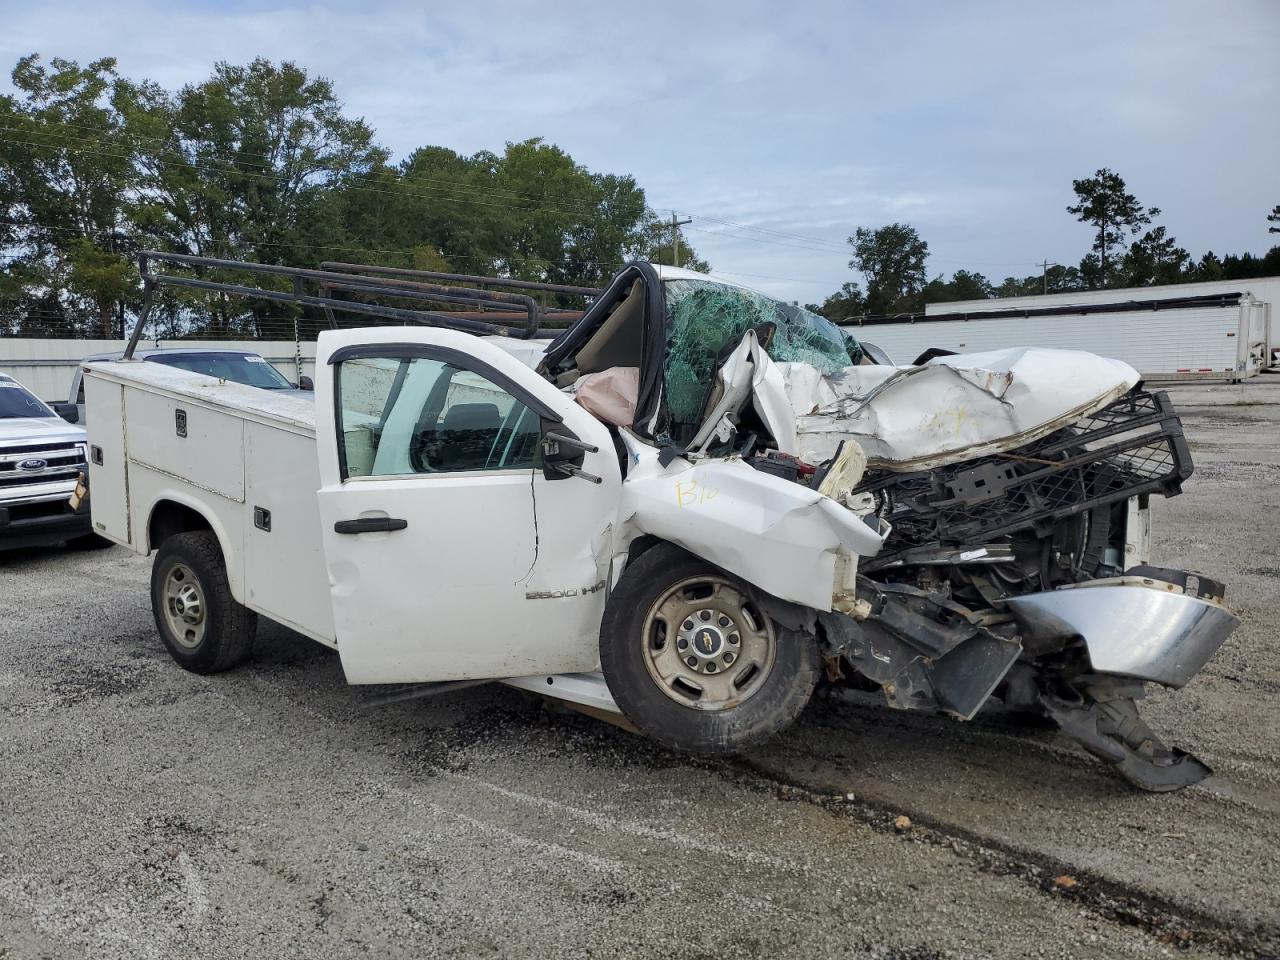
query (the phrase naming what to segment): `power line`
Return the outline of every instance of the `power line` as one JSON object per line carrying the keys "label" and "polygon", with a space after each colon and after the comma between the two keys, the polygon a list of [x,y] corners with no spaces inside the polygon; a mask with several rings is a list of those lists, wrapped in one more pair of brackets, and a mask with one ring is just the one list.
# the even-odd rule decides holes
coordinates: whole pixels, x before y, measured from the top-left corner
{"label": "power line", "polygon": [[[845,252],[843,244],[820,238],[807,237],[735,222],[729,219],[694,212],[693,216],[743,231],[759,233],[768,239],[728,235],[735,239],[742,239],[822,253]],[[598,201],[554,195],[540,197],[459,184],[452,181],[424,177],[402,176],[400,183],[440,183],[452,193],[471,194],[482,197],[499,197],[509,201],[541,203],[545,209],[574,216],[574,211],[547,205],[546,199],[599,211]],[[368,176],[346,180],[340,187],[375,194],[473,204],[501,208],[508,204],[474,199],[464,196],[448,196],[407,192],[402,189],[389,190],[359,185],[372,179]],[[156,157],[150,159],[160,163],[266,181],[286,181],[290,178],[283,174],[251,171],[235,167],[221,167],[174,158]],[[112,152],[93,147],[79,147],[62,144],[61,148],[78,152],[127,160],[131,158],[129,154]],[[95,143],[86,138],[76,137],[51,131],[30,131],[37,136],[58,137],[83,143]],[[35,146],[60,146],[29,140],[0,137],[0,141]],[[700,232],[725,235],[723,231],[700,230]],[[13,127],[0,126],[0,130],[15,130]],[[245,154],[263,158],[262,154]]]}
{"label": "power line", "polygon": [[[378,248],[269,241],[245,240],[244,245],[248,247],[281,247],[303,249],[344,251],[348,252],[393,254],[410,256],[422,248]],[[588,258],[568,258],[560,260],[528,256],[508,257],[473,255],[453,255],[448,260],[472,260],[486,262],[517,260],[526,263],[539,263],[547,265],[566,266],[589,264],[597,264],[601,266],[622,266],[621,261],[601,261]],[[0,219],[0,223],[7,223],[33,230],[83,236],[84,232],[74,228],[65,228],[28,224],[22,221]],[[169,240],[165,235],[157,233],[139,234],[116,230],[111,232],[117,237],[139,243]]]}
{"label": "power line", "polygon": [[[436,183],[449,193],[415,193],[399,188],[389,189],[361,185],[375,179],[371,177],[348,178],[338,188],[398,198],[411,198],[503,208],[510,202],[541,203],[542,209],[574,216],[577,212],[548,204],[547,200],[597,211],[601,208],[597,201],[551,194],[539,197],[498,189],[488,189],[435,178],[400,175],[399,184]],[[845,243],[745,224],[712,215],[693,212],[692,216],[726,226],[733,230],[759,234],[759,237],[702,228],[689,228],[695,232],[817,253],[848,253]],[[161,156],[149,158],[158,163],[206,171],[263,182],[286,182],[291,179],[285,174],[264,171],[256,172],[232,166],[220,166]],[[128,160],[131,154],[113,152],[94,147],[79,147],[62,144],[61,148],[87,154]],[[58,137],[83,143],[94,143],[87,139],[45,130],[31,132],[37,136]],[[0,137],[0,141],[35,146],[60,146],[29,140]],[[1014,266],[1012,262],[963,261],[970,265]],[[498,197],[508,202],[497,202],[476,197]],[[264,154],[243,154],[266,159]],[[16,129],[0,125],[0,130]],[[159,138],[139,137],[152,140]]]}
{"label": "power line", "polygon": [[[388,172],[399,173],[398,183],[436,183],[468,192],[526,202],[540,202],[547,198],[524,194],[500,188],[490,188],[462,185],[453,180],[416,175],[409,176],[393,167],[387,167]],[[551,198],[559,202],[578,205],[591,210],[599,209],[598,201],[552,194]],[[97,141],[86,138],[60,134],[51,130],[30,131],[37,135],[58,136],[84,143],[96,143]],[[270,162],[273,158],[269,155],[246,152],[236,149],[236,156],[253,158]],[[233,167],[225,171],[254,176],[273,176],[283,179],[283,175],[263,172],[254,174]],[[167,144],[166,139],[145,135],[131,134],[130,138]],[[346,179],[345,185],[350,185],[355,181],[373,181],[377,179],[375,174]],[[59,121],[60,126],[96,131],[96,128]],[[24,128],[0,125],[0,130],[22,132]],[[22,141],[34,146],[44,145],[31,141]],[[113,155],[127,160],[128,154]],[[165,162],[191,162],[166,160]]]}
{"label": "power line", "polygon": [[[548,198],[567,205],[579,205],[598,212],[600,204],[596,201],[559,195],[531,196],[500,189],[487,189],[435,178],[407,176],[401,172],[395,190],[362,185],[378,178],[370,176],[346,179],[335,187],[402,199],[410,198],[504,208],[511,202],[540,203],[543,209],[575,216],[577,212],[547,204]],[[727,226],[730,231],[691,227],[692,231],[740,241],[747,241],[823,254],[848,252],[844,243],[742,223],[713,215],[693,213],[694,217]],[[288,182],[292,178],[282,173],[256,172],[233,166],[222,167],[170,157],[149,157],[152,162],[212,172],[262,182]],[[448,259],[487,262],[501,261],[562,266],[593,264],[600,267],[616,267],[621,263],[584,257],[559,260],[535,257],[492,257],[458,254]],[[245,240],[247,246],[343,251],[375,254],[412,255],[414,250]],[[86,154],[129,160],[133,155],[93,147],[43,143],[28,139],[0,137],[0,142],[68,150]],[[82,137],[44,129],[27,131],[33,135],[87,143],[95,142]],[[404,190],[403,184],[441,184],[446,193],[416,193]],[[967,265],[1014,266],[1012,262],[964,261]],[[96,131],[93,127],[61,122],[62,127]],[[165,142],[162,138],[134,134],[134,139]],[[0,130],[23,132],[22,128],[0,125]],[[237,155],[269,159],[265,154],[241,153]],[[504,203],[481,199],[477,197],[500,197],[508,202]],[[15,221],[7,221],[18,226],[29,226]],[[167,239],[159,234],[151,234],[156,239]],[[29,228],[53,231],[59,228]],[[673,236],[673,246],[678,245],[678,238]],[[301,175],[304,179],[319,171]],[[948,262],[931,256],[935,262]]]}
{"label": "power line", "polygon": [[[693,216],[737,229],[757,232],[783,239],[830,246],[840,252],[845,252],[845,244],[839,241],[807,236],[739,222],[707,214],[694,212]],[[435,183],[477,194],[501,197],[528,202],[537,202],[547,199],[500,188],[489,188],[460,185],[454,181],[417,175],[407,175],[401,172],[401,183]],[[567,197],[563,195],[550,195],[556,202],[579,205],[588,209],[598,209],[598,203],[592,200]],[[84,143],[96,143],[88,138],[66,136],[52,131],[41,130],[31,132],[48,136],[61,136]],[[271,155],[254,153],[236,150],[237,156],[272,161]],[[145,140],[157,143],[169,143],[165,138],[143,135],[131,134],[132,139]],[[99,132],[97,128],[60,121],[60,126]],[[22,128],[0,125],[0,130],[11,130],[21,132]],[[355,178],[364,181],[373,180],[373,175]]]}
{"label": "power line", "polygon": [[[170,158],[154,157],[155,162],[197,170],[205,170],[229,175],[243,179],[271,182],[289,181],[288,177],[282,174],[259,173],[233,168],[225,168]],[[508,204],[462,197],[415,193],[347,184],[346,189],[356,190],[368,193],[402,198],[409,197],[448,202],[469,203],[481,206],[504,207]],[[87,147],[64,146],[64,149],[91,155],[128,159],[128,155]],[[0,137],[0,142],[20,144],[30,146],[43,146],[30,140]],[[575,212],[543,204],[542,209],[574,216]],[[464,187],[450,187],[462,193],[473,192]]]}

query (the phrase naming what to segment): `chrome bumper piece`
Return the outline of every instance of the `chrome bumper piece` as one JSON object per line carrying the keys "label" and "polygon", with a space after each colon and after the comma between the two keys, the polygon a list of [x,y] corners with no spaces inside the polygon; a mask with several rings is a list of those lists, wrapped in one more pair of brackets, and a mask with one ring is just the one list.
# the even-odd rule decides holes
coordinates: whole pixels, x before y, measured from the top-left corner
{"label": "chrome bumper piece", "polygon": [[1239,619],[1218,604],[1172,590],[1168,584],[1157,582],[1151,586],[1132,584],[1083,584],[1069,588],[1011,598],[1006,602],[1028,637],[1045,638],[1082,637],[1095,672],[1138,678],[1176,688],[1185,685],[1207,662],[1239,624]]}

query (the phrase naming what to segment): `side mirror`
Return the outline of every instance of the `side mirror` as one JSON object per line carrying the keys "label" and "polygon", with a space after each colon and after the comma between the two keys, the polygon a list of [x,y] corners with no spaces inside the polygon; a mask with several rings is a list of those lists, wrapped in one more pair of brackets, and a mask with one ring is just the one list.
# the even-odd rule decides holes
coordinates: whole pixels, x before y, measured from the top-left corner
{"label": "side mirror", "polygon": [[564,424],[543,419],[542,424],[541,455],[544,477],[548,479],[560,479],[572,476],[597,484],[602,483],[602,478],[581,469],[585,454],[598,452],[599,447],[584,442],[570,431]]}
{"label": "side mirror", "polygon": [[304,375],[299,377],[298,384],[298,389],[304,391],[314,391],[314,380],[309,376]]}
{"label": "side mirror", "polygon": [[69,423],[74,424],[79,424],[79,411],[77,405],[73,403],[52,403],[52,408],[57,415]]}

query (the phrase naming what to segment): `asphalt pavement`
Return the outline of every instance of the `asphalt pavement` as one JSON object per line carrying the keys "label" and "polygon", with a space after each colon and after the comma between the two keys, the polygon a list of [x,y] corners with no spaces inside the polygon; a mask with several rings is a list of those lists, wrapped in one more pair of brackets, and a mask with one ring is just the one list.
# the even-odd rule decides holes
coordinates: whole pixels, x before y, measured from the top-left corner
{"label": "asphalt pavement", "polygon": [[1216,771],[1206,783],[1170,796],[1136,793],[1054,731],[1017,725],[996,711],[968,722],[890,711],[870,696],[820,698],[786,736],[731,762],[690,761],[600,721],[556,709],[507,687],[483,687],[377,709],[344,682],[336,654],[264,622],[253,661],[227,674],[204,678],[181,671],[159,645],[147,600],[148,560],[118,549],[88,554],[52,549],[0,555],[0,958],[457,957],[1018,957],[1276,956],[1280,945],[1280,645],[1275,624],[1280,565],[1280,376],[1237,386],[1174,387],[1198,467],[1181,497],[1155,503],[1155,563],[1192,569],[1223,580],[1243,626],[1186,690],[1152,693],[1143,711],[1156,731],[1206,760]]}

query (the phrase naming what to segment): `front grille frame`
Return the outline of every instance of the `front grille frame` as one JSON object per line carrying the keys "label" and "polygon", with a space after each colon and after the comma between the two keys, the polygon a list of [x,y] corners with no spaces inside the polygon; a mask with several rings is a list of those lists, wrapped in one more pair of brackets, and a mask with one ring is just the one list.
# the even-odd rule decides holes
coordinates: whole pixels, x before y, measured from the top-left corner
{"label": "front grille frame", "polygon": [[[83,440],[59,440],[46,441],[26,440],[7,445],[0,445],[0,502],[10,502],[23,499],[23,490],[62,483],[74,484],[81,474],[88,475],[87,442]],[[26,471],[18,469],[19,463],[31,459],[46,460],[47,466],[39,471]],[[40,498],[46,498],[50,495],[45,491]]]}
{"label": "front grille frame", "polygon": [[902,560],[905,553],[924,547],[980,546],[1016,532],[1030,530],[1046,533],[1060,520],[1133,497],[1154,494],[1176,496],[1195,469],[1181,423],[1166,393],[1146,391],[1138,387],[1118,400],[1056,432],[1016,450],[915,472],[870,471],[854,492],[874,494],[880,514],[893,528],[881,552],[863,564],[868,571]]}

